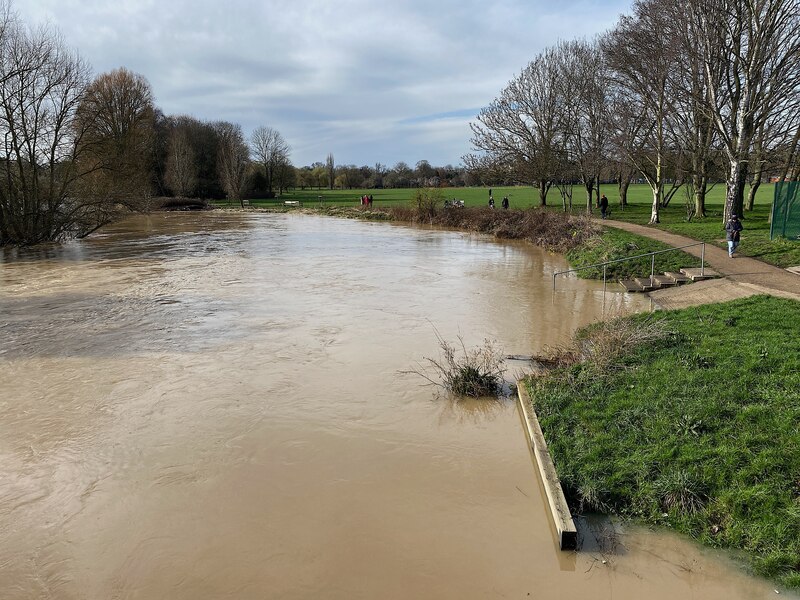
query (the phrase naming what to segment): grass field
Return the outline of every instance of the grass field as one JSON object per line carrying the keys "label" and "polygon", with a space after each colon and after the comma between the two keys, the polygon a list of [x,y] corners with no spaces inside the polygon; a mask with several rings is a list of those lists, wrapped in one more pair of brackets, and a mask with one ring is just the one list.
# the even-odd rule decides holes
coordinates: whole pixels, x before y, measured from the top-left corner
{"label": "grass field", "polygon": [[566,366],[532,382],[531,393],[562,482],[573,505],[583,510],[616,513],[683,532],[707,545],[744,551],[757,573],[792,587],[800,587],[800,302],[766,297],[755,297],[733,302],[632,318],[630,322],[660,320],[661,337],[624,351],[607,365],[602,360],[637,337],[634,328],[621,335],[609,323],[593,326],[601,335],[584,332],[597,356],[572,366]]}
{"label": "grass field", "polygon": [[[751,256],[782,267],[800,265],[800,241],[769,240],[769,217],[774,185],[764,184],[759,188],[754,210],[745,212],[743,222],[745,229],[739,251],[741,255]],[[707,199],[707,216],[687,222],[685,205],[686,195],[683,189],[678,190],[670,205],[661,209],[659,228],[725,248],[725,234],[722,221],[725,191],[725,184],[718,184],[710,190]],[[251,205],[265,207],[281,205],[284,200],[300,200],[305,207],[324,206],[360,206],[359,197],[364,194],[373,194],[375,208],[410,205],[416,189],[314,190],[293,190],[274,200],[252,200]],[[600,187],[609,199],[613,219],[647,225],[650,217],[651,191],[646,184],[632,184],[628,192],[628,204],[624,209],[620,207],[617,185],[609,184]],[[492,192],[498,209],[503,196],[509,196],[511,209],[523,209],[538,206],[538,190],[533,187],[492,187]],[[488,206],[489,188],[474,187],[470,188],[442,188],[444,198],[464,200],[466,206]],[[585,193],[581,187],[574,186],[573,213],[585,213]],[[553,210],[561,210],[561,200],[557,190],[552,188],[548,196],[548,205]]]}

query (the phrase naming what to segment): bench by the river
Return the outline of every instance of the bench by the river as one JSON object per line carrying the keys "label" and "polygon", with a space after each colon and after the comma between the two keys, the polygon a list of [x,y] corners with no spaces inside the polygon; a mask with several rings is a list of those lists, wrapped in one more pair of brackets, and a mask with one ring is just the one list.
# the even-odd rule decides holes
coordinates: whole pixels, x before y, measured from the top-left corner
{"label": "bench by the river", "polygon": [[283,206],[286,207],[302,207],[302,202],[297,200],[286,200],[284,201],[283,202]]}

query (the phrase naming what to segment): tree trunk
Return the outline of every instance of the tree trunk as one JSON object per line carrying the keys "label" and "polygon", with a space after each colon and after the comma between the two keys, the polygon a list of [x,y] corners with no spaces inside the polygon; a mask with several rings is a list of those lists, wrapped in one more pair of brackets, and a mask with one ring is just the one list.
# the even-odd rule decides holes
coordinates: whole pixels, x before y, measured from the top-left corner
{"label": "tree trunk", "polygon": [[629,186],[631,182],[631,178],[624,176],[620,176],[618,187],[619,191],[620,202],[620,206],[624,208],[624,207],[628,205],[627,198],[627,193]]}
{"label": "tree trunk", "polygon": [[596,177],[595,175],[595,206],[599,208],[600,202],[600,178],[598,174]]}
{"label": "tree trunk", "polygon": [[754,178],[754,179],[751,183],[748,193],[748,196],[746,206],[746,210],[751,211],[753,210],[756,193],[760,186],[761,182],[761,175],[759,172],[759,176]]}
{"label": "tree trunk", "polygon": [[593,199],[594,179],[585,180],[585,187],[587,194],[587,205],[586,203],[587,214],[592,214],[593,204]]}
{"label": "tree trunk", "polygon": [[742,215],[744,189],[747,178],[747,162],[737,158],[730,161],[730,171],[728,176],[725,207],[723,217],[723,224],[727,223],[731,214],[737,214],[741,219]]}
{"label": "tree trunk", "polygon": [[706,197],[706,183],[704,178],[697,176],[699,177],[695,177],[694,188],[695,217],[705,217],[706,215],[705,201]]}
{"label": "tree trunk", "polygon": [[539,207],[546,207],[546,199],[549,189],[548,180],[540,180],[538,185],[540,202]]}
{"label": "tree trunk", "polygon": [[660,222],[659,217],[659,209],[661,205],[662,199],[663,182],[662,179],[662,157],[659,151],[657,158],[656,164],[655,179],[650,181],[651,188],[653,193],[653,201],[651,209],[651,216],[648,224],[657,224]]}
{"label": "tree trunk", "polygon": [[659,223],[659,209],[661,202],[661,197],[660,190],[659,186],[651,186],[652,191],[653,195],[653,200],[651,208],[651,215],[650,220],[648,224],[655,224]]}
{"label": "tree trunk", "polygon": [[796,158],[798,149],[800,148],[800,127],[798,127],[796,131],[793,139],[789,147],[789,151],[780,176],[779,181],[786,181],[792,171]]}
{"label": "tree trunk", "polygon": [[754,166],[745,209],[749,211],[753,210],[756,193],[761,183],[764,169],[763,152],[764,130],[763,125],[758,131],[755,142],[753,154],[750,160],[750,164]]}

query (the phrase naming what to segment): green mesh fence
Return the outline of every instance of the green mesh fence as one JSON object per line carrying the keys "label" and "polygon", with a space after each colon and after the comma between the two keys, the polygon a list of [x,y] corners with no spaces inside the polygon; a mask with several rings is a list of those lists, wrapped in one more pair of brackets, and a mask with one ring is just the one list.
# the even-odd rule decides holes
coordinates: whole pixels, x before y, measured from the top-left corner
{"label": "green mesh fence", "polygon": [[771,239],[782,237],[792,240],[800,240],[800,182],[782,182],[775,184],[770,236]]}

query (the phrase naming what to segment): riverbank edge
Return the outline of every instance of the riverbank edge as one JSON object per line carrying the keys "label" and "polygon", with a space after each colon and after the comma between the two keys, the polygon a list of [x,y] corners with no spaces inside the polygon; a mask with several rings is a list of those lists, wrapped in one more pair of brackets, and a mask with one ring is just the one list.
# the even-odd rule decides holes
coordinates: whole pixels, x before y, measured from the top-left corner
{"label": "riverbank edge", "polygon": [[[386,210],[335,206],[311,207],[232,207],[215,207],[215,209],[236,212],[295,213],[379,222],[422,225],[492,236],[499,240],[516,240],[525,241],[550,252],[562,254],[572,268],[581,269],[594,264],[652,252],[671,250],[672,246],[651,238],[595,223],[585,215],[571,215],[555,211],[535,209],[515,210],[492,210],[483,208],[441,209],[433,216],[410,207],[392,207]],[[611,265],[607,270],[608,281],[638,277],[649,277],[651,268],[650,257],[645,257]],[[658,256],[658,272],[679,270],[699,263],[695,257],[680,250]],[[604,271],[600,268],[582,270],[575,274],[580,278],[602,280]],[[539,221],[531,219],[531,215],[540,215]],[[460,221],[460,217],[466,217],[465,221]]]}
{"label": "riverbank edge", "polygon": [[[714,532],[718,525],[709,522],[707,532],[693,531],[670,522],[673,515],[659,512],[654,515],[635,514],[630,506],[622,510],[596,511],[611,517],[630,521],[638,525],[665,529],[685,535],[705,547],[728,552],[744,557],[755,576],[767,578],[794,591],[800,589],[800,549],[787,550],[777,558],[759,554],[752,548],[727,544],[709,543],[709,531]],[[789,302],[800,311],[800,301],[793,299],[780,299],[768,296],[758,296],[729,302],[713,302],[703,305],[662,312],[677,315],[698,315],[699,320],[716,318],[729,324],[731,317],[725,315],[725,308],[748,302],[757,302],[761,299],[770,299],[776,302]],[[537,373],[519,381],[518,386],[526,390],[531,411],[535,413],[537,393],[533,386],[537,382],[547,382],[549,378],[563,372],[565,367],[554,368],[551,372]],[[622,396],[633,407],[646,407],[651,401],[648,386],[630,385],[631,390]],[[713,364],[721,359],[722,350],[719,345],[709,344],[698,358]],[[570,387],[566,393],[576,400],[586,402],[591,397],[581,395],[580,386]],[[559,419],[566,421],[574,420],[575,416],[568,411],[559,411]],[[549,439],[551,444],[556,442],[552,431],[547,435],[548,427],[546,423],[542,428],[544,439]],[[800,478],[795,484],[795,503],[800,504]],[[575,332],[576,338],[594,325],[590,325]],[[567,448],[575,447],[575,438],[562,445]],[[798,527],[790,518],[785,524],[790,529]],[[619,318],[628,321],[642,317],[633,315]],[[559,487],[567,490],[563,479],[559,478]],[[559,460],[557,450],[553,458],[554,466]],[[639,484],[654,485],[653,481],[643,481]],[[621,359],[624,363],[628,357],[623,354]],[[626,363],[625,369],[636,367]],[[571,505],[576,505],[576,499],[572,498]],[[700,317],[698,310],[707,313]],[[701,364],[697,367],[701,369],[708,367]],[[610,390],[604,389],[603,394],[609,394]],[[638,444],[643,444],[645,440],[639,440]],[[670,352],[669,348],[663,352]]]}
{"label": "riverbank edge", "polygon": [[520,379],[517,383],[517,393],[518,405],[533,459],[536,464],[541,482],[544,488],[552,521],[557,535],[560,550],[577,550],[578,543],[576,526],[567,502],[553,461],[535,411],[527,386]]}

